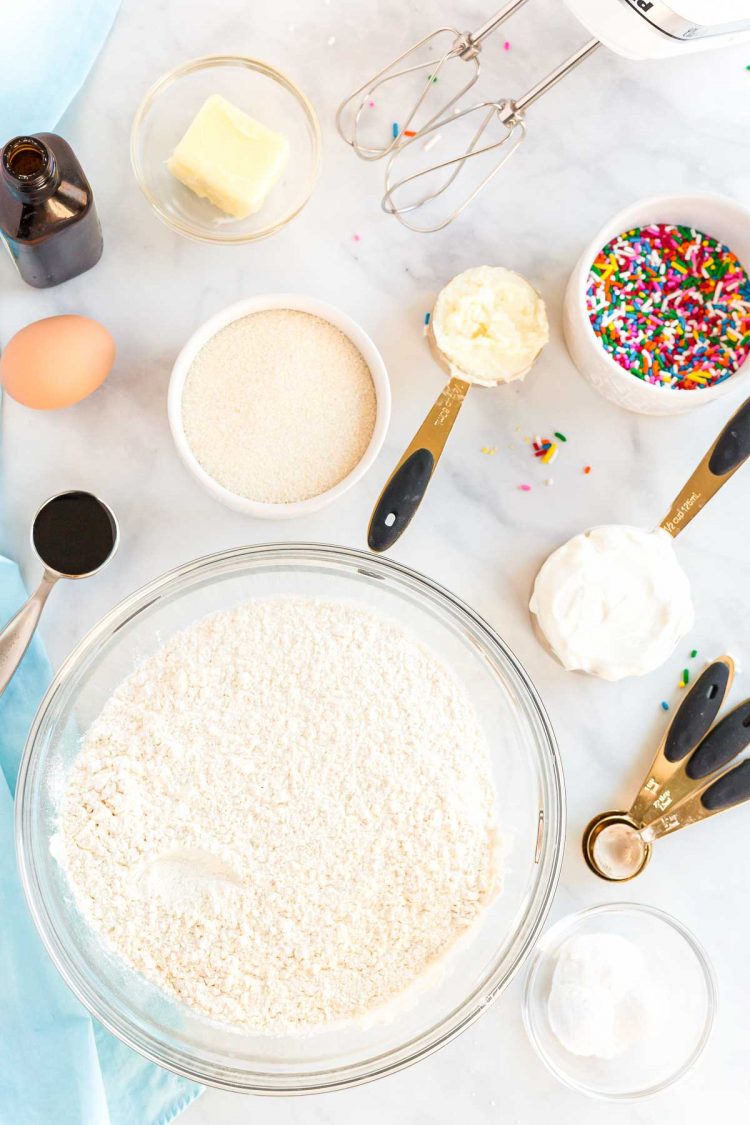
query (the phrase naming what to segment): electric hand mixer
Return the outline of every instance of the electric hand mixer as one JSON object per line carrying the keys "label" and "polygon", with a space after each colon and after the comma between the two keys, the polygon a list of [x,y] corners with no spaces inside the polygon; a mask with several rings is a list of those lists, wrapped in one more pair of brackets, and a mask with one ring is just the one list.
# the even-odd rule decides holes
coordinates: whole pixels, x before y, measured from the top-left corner
{"label": "electric hand mixer", "polygon": [[[463,109],[460,104],[479,79],[481,45],[529,0],[512,0],[474,32],[460,32],[456,27],[442,27],[422,38],[342,101],[337,114],[337,130],[363,160],[387,159],[383,208],[412,230],[428,233],[443,229],[456,219],[499,171],[522,143],[526,134],[525,115],[529,108],[602,45],[630,59],[656,59],[750,40],[750,20],[744,0],[630,0],[565,0],[567,6],[593,37],[522,96],[480,102]],[[372,130],[376,95],[417,83],[416,100],[403,106],[407,110],[374,139],[366,140],[363,133]],[[463,140],[457,152],[436,163],[426,161],[424,155],[439,141],[452,136]],[[454,205],[452,194],[445,196],[473,160],[476,177]],[[422,209],[442,197],[448,201],[447,214],[420,224]],[[449,69],[462,68],[447,96],[441,95]],[[744,8],[745,18],[736,18]]]}

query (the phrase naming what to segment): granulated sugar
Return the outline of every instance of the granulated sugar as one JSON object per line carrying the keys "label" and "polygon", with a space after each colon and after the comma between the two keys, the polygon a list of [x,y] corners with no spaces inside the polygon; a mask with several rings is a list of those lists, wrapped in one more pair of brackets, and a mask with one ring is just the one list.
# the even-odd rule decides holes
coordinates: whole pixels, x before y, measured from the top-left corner
{"label": "granulated sugar", "polygon": [[248,603],[212,616],[175,635],[121,684],[90,729],[69,776],[53,851],[65,866],[79,906],[112,949],[136,969],[207,1017],[269,1034],[305,1030],[363,1016],[394,1000],[438,962],[478,918],[498,889],[495,797],[486,744],[473,706],[447,665],[399,625],[354,604],[291,598]]}
{"label": "granulated sugar", "polygon": [[229,491],[257,502],[286,503],[308,499],[328,490],[345,478],[363,457],[372,436],[376,415],[376,396],[369,368],[353,341],[326,320],[294,309],[260,311],[235,321],[213,336],[196,356],[186,379],[182,403],[184,431],[190,448],[206,472]]}

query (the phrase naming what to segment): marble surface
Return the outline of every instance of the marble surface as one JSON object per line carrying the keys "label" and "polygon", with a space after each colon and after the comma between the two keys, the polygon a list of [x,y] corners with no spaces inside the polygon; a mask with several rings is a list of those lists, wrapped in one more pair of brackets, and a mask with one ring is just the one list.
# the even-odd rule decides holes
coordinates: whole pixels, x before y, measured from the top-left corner
{"label": "marble surface", "polygon": [[[367,517],[381,485],[440,386],[422,335],[423,315],[441,284],[458,270],[483,262],[501,263],[526,273],[548,300],[553,340],[525,384],[497,391],[477,389],[469,399],[419,518],[392,554],[463,596],[498,629],[526,666],[541,692],[558,735],[568,784],[569,842],[552,919],[593,904],[624,899],[659,905],[685,922],[706,945],[717,970],[721,1001],[715,1033],[697,1069],[673,1091],[634,1107],[599,1104],[560,1086],[537,1059],[521,1028],[519,979],[475,1026],[437,1055],[399,1076],[348,1092],[311,1099],[256,1102],[211,1090],[184,1115],[185,1125],[388,1122],[440,1125],[455,1122],[664,1123],[728,1115],[750,1097],[746,1034],[750,974],[745,927],[750,925],[750,866],[743,860],[750,810],[736,811],[658,846],[652,865],[637,882],[614,890],[587,872],[580,855],[580,832],[593,813],[628,801],[666,721],[659,700],[678,701],[677,678],[693,645],[701,660],[728,649],[748,665],[748,476],[738,476],[679,541],[680,556],[693,584],[698,617],[694,631],[666,666],[641,680],[614,685],[564,673],[536,644],[525,609],[532,577],[546,554],[569,535],[602,521],[655,524],[738,400],[735,396],[673,419],[627,415],[599,398],[571,366],[560,335],[562,286],[581,247],[609,214],[641,195],[687,189],[717,190],[750,200],[750,162],[746,136],[750,54],[742,48],[658,64],[624,62],[601,51],[535,110],[527,147],[461,224],[433,237],[410,234],[378,210],[379,169],[360,163],[335,137],[331,122],[337,100],[377,61],[431,26],[457,16],[465,27],[481,23],[488,6],[460,1],[453,11],[423,0],[408,5],[278,0],[258,14],[240,0],[127,0],[95,71],[60,127],[81,157],[95,188],[105,232],[105,255],[94,272],[48,292],[26,289],[5,260],[0,271],[0,341],[35,318],[65,312],[86,313],[106,323],[118,341],[117,367],[101,391],[75,408],[45,416],[4,401],[2,422],[3,550],[20,559],[30,584],[40,572],[28,546],[28,523],[36,507],[50,493],[69,486],[95,489],[117,509],[123,543],[116,561],[97,579],[57,590],[45,614],[42,635],[56,664],[103,613],[144,581],[196,555],[243,543],[288,539],[325,541],[363,548]],[[373,471],[338,504],[304,521],[267,525],[226,511],[196,487],[172,450],[164,400],[171,364],[184,339],[208,316],[244,295],[292,289],[336,303],[361,322],[383,350],[392,381],[395,412],[386,445]],[[192,244],[158,224],[133,181],[128,158],[129,121],[146,87],[166,69],[194,55],[240,49],[286,68],[309,93],[321,114],[325,165],[314,199],[295,223],[268,242],[237,249]],[[483,89],[489,93],[515,91],[585,37],[561,5],[538,0],[486,48]],[[536,465],[522,437],[556,429],[570,438],[551,471]],[[750,692],[747,674],[740,674],[731,695],[736,702]]]}

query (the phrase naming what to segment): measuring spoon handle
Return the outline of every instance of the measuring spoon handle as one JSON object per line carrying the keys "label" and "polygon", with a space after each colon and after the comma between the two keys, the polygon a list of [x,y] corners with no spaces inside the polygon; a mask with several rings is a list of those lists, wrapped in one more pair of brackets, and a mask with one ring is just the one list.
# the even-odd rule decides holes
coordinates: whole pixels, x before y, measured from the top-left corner
{"label": "measuring spoon handle", "polygon": [[40,585],[23,606],[0,633],[0,695],[4,692],[18,667],[31,641],[47,598],[57,578],[46,571]]}
{"label": "measuring spoon handle", "polygon": [[388,480],[373,510],[368,531],[368,546],[373,552],[381,553],[391,548],[410,524],[422,500],[470,386],[468,382],[454,376],[444,388]]}
{"label": "measuring spoon handle", "polygon": [[740,407],[726,424],[716,440],[681,490],[660,526],[675,538],[691,521],[750,455],[750,397]]}
{"label": "measuring spoon handle", "polygon": [[665,805],[672,802],[672,784],[683,762],[710,730],[730,687],[734,672],[734,663],[731,657],[724,655],[711,663],[702,673],[683,699],[659,745],[652,763],[629,814],[636,823],[644,824],[662,814]]}
{"label": "measuring spoon handle", "polygon": [[717,725],[710,730],[688,761],[685,770],[687,777],[693,781],[703,780],[732,761],[750,742],[750,699],[746,699],[725,716]]}
{"label": "measuring spoon handle", "polygon": [[644,829],[641,834],[644,841],[649,842],[708,818],[724,810],[738,805],[750,800],[750,759],[745,759],[699,789],[689,798]]}

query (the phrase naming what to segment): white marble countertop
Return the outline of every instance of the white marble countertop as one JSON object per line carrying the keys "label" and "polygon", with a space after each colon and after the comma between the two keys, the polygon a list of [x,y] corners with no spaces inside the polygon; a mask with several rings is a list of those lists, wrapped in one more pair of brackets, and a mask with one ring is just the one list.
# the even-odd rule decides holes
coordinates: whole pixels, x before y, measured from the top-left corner
{"label": "white marble countertop", "polygon": [[[548,300],[553,341],[524,385],[471,396],[419,518],[392,554],[463,596],[496,627],[524,663],[543,697],[558,735],[568,786],[568,848],[552,918],[595,903],[627,899],[661,906],[691,927],[710,953],[719,978],[720,1008],[714,1035],[696,1070],[671,1092],[636,1106],[603,1105],[563,1088],[548,1074],[526,1039],[520,1019],[521,981],[517,980],[479,1023],[437,1055],[400,1075],[353,1091],[310,1099],[256,1101],[211,1090],[184,1115],[185,1125],[399,1122],[420,1125],[504,1123],[684,1122],[726,1116],[750,1098],[746,1035],[750,974],[745,927],[750,928],[750,869],[741,849],[750,836],[750,809],[738,810],[661,845],[648,871],[635,883],[613,890],[588,872],[579,853],[582,828],[596,811],[622,804],[633,792],[666,720],[659,701],[678,699],[677,678],[692,646],[702,660],[728,649],[747,665],[750,573],[746,513],[750,476],[738,476],[679,541],[680,556],[693,584],[698,622],[683,648],[659,672],[615,686],[565,673],[540,649],[531,632],[525,607],[532,575],[549,550],[576,531],[604,521],[654,525],[737,402],[737,396],[671,420],[626,414],[599,398],[573,369],[561,340],[560,309],[564,281],[582,245],[611,213],[643,194],[690,189],[716,190],[750,200],[750,153],[746,142],[750,52],[737,49],[665,63],[632,64],[600,52],[535,110],[527,147],[460,225],[432,237],[410,234],[378,210],[380,171],[357,161],[333,134],[336,101],[378,60],[447,18],[476,26],[489,6],[461,0],[452,9],[424,0],[409,5],[279,0],[258,12],[240,0],[127,0],[92,77],[59,128],[78,152],[95,188],[105,233],[105,255],[94,272],[44,293],[25,288],[5,261],[0,272],[0,341],[36,318],[69,311],[95,316],[111,329],[119,345],[115,370],[101,391],[75,408],[47,415],[3,402],[2,474],[6,523],[1,548],[21,560],[30,584],[40,570],[29,550],[27,524],[40,501],[63,487],[91,487],[113,504],[122,524],[122,547],[114,563],[97,579],[57,590],[45,614],[42,635],[56,663],[101,615],[143,582],[192,557],[229,546],[285,538],[363,546],[367,517],[381,484],[435,395],[441,376],[429,359],[422,333],[422,318],[440,284],[463,268],[484,262],[505,264],[528,275]],[[394,416],[385,449],[372,472],[338,504],[304,521],[267,525],[230,513],[199,490],[175,456],[167,426],[165,396],[171,364],[184,339],[209,315],[243,296],[274,290],[306,292],[340,305],[373,335],[388,363],[394,393]],[[324,174],[310,206],[288,229],[267,242],[236,249],[190,243],[158,224],[134,183],[128,160],[129,122],[144,91],[162,71],[197,54],[240,49],[288,69],[316,103],[324,130]],[[537,0],[485,52],[483,87],[488,93],[514,92],[586,37],[561,5]],[[570,438],[551,472],[535,463],[522,435],[557,430]],[[732,696],[736,702],[749,692],[748,674],[738,676]]]}

